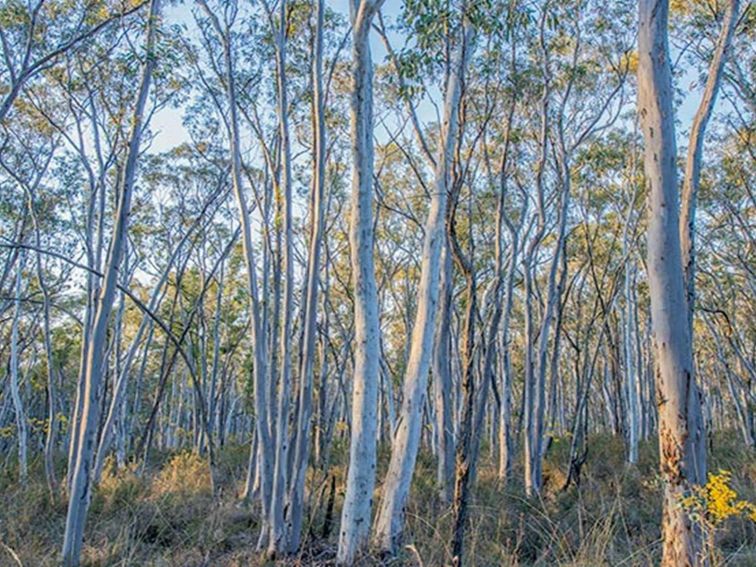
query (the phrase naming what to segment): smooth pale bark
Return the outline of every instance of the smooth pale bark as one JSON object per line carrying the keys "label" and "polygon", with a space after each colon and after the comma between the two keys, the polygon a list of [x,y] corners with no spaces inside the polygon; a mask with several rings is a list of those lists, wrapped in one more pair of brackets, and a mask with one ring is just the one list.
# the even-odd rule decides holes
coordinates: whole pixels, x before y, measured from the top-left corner
{"label": "smooth pale bark", "polygon": [[380,376],[380,334],[377,289],[374,264],[373,190],[373,66],[369,41],[369,34],[374,16],[383,0],[355,0],[351,6],[353,38],[352,57],[351,137],[353,166],[351,215],[349,235],[354,297],[354,367],[350,451],[345,497],[342,512],[337,559],[338,564],[352,564],[368,545],[376,467],[377,395]]}
{"label": "smooth pale bark", "polygon": [[[69,428],[68,461],[66,488],[70,491],[72,477],[75,467],[75,458],[77,454],[85,387],[84,378],[92,329],[99,299],[100,282],[92,270],[100,272],[102,267],[105,232],[105,219],[107,199],[107,178],[115,162],[115,146],[111,144],[108,156],[103,151],[103,140],[100,132],[102,115],[97,106],[94,93],[88,87],[88,111],[89,129],[98,169],[96,173],[90,162],[81,117],[75,121],[77,139],[70,142],[79,157],[79,160],[87,175],[89,192],[84,233],[82,239],[87,259],[87,279],[86,294],[87,300],[82,328],[81,349],[74,409]],[[75,105],[69,101],[69,110],[73,111]],[[116,178],[121,176],[117,173]]]}
{"label": "smooth pale bark", "polygon": [[391,458],[384,486],[384,491],[375,526],[375,542],[382,551],[394,554],[401,541],[405,509],[419,446],[428,375],[430,369],[441,265],[440,258],[445,235],[446,205],[457,123],[465,70],[472,51],[472,25],[465,19],[463,37],[455,51],[447,81],[444,114],[438,146],[434,187],[425,228],[425,238],[421,262],[421,274],[417,297],[417,308],[412,333],[410,351],[404,379],[403,401],[393,438]]}
{"label": "smooth pale bark", "polygon": [[667,34],[669,6],[667,0],[639,0],[639,23],[638,110],[645,142],[644,161],[646,177],[650,189],[648,229],[648,271],[656,371],[656,380],[659,420],[660,469],[664,490],[662,529],[663,552],[662,563],[664,567],[681,567],[705,564],[700,538],[690,517],[680,502],[694,485],[705,481],[705,455],[696,451],[697,442],[706,433],[701,429],[699,393],[693,378],[693,365],[679,233],[679,208],[677,187],[676,152],[672,82]]}
{"label": "smooth pale bark", "polygon": [[310,201],[310,242],[304,298],[304,316],[300,363],[299,411],[296,432],[293,474],[289,499],[290,513],[288,524],[288,551],[294,553],[300,545],[304,512],[304,501],[305,479],[309,456],[312,407],[313,374],[316,346],[319,277],[324,218],[326,151],[325,103],[323,84],[323,32],[325,13],[324,0],[315,0],[314,5],[314,53],[312,68],[313,102],[313,132],[314,144],[312,193]]}
{"label": "smooth pale bark", "polygon": [[[644,409],[643,388],[642,359],[640,355],[641,341],[638,319],[637,293],[636,289],[638,273],[637,262],[631,247],[631,237],[637,229],[637,217],[634,212],[638,188],[637,183],[631,182],[629,188],[627,210],[625,217],[625,226],[623,230],[622,247],[624,259],[624,304],[621,314],[624,366],[624,379],[627,408],[626,440],[627,444],[626,457],[628,464],[635,465],[638,461],[639,444],[643,436]],[[638,153],[634,144],[628,167],[631,176],[636,170]],[[628,176],[629,181],[635,178]]]}
{"label": "smooth pale bark", "polygon": [[629,464],[637,464],[641,429],[641,383],[636,355],[637,351],[636,321],[635,288],[637,277],[637,271],[630,247],[630,228],[632,224],[633,204],[636,196],[632,193],[625,218],[625,226],[623,230],[623,253],[625,257],[624,278],[624,304],[621,314],[622,336],[623,345],[621,350],[624,363],[624,387],[627,404],[626,434],[627,446],[626,457]]}
{"label": "smooth pale bark", "polygon": [[280,184],[277,192],[280,220],[283,233],[282,261],[283,265],[283,303],[281,307],[281,316],[279,345],[280,353],[279,389],[277,398],[275,456],[273,480],[273,490],[270,509],[270,536],[268,544],[268,553],[272,556],[286,552],[288,545],[284,517],[288,481],[289,433],[288,423],[291,392],[291,374],[292,358],[291,351],[294,274],[293,267],[292,191],[291,176],[291,154],[288,115],[288,89],[286,71],[286,44],[288,4],[286,0],[279,0],[278,27],[275,44],[277,88],[277,108],[280,143],[279,154]]}
{"label": "smooth pale bark", "polygon": [[[524,473],[526,495],[531,496],[540,490],[540,478],[539,471],[540,461],[539,416],[542,420],[542,408],[538,402],[543,400],[540,367],[536,365],[541,356],[536,357],[536,348],[539,338],[533,307],[535,259],[546,229],[546,204],[544,175],[548,156],[549,138],[550,71],[545,36],[545,28],[549,6],[545,5],[542,11],[539,29],[539,40],[543,59],[542,66],[544,81],[540,102],[539,155],[536,167],[536,198],[538,209],[538,226],[535,234],[531,239],[524,255],[525,287],[525,334],[526,338],[525,359],[525,381],[523,393],[523,408],[525,431],[523,447],[524,457]],[[556,257],[560,252],[561,247],[556,247],[552,267],[556,264]],[[546,322],[545,315],[542,323]]]}
{"label": "smooth pale bark", "polygon": [[116,217],[102,281],[99,300],[87,351],[87,360],[84,377],[84,394],[74,472],[72,477],[69,503],[63,545],[63,563],[65,567],[78,566],[88,506],[91,498],[91,484],[90,479],[93,453],[99,419],[99,402],[97,398],[106,364],[105,357],[107,344],[108,324],[114,301],[118,282],[118,271],[125,248],[136,171],[143,126],[143,118],[151,83],[152,73],[156,63],[154,51],[160,0],[151,0],[146,35],[146,58],[142,68],[141,78],[133,114],[127,155],[119,185],[119,196]]}
{"label": "smooth pale bark", "polygon": [[[695,288],[695,265],[696,261],[695,224],[703,151],[706,129],[715,105],[726,62],[740,13],[740,0],[728,0],[724,18],[713,56],[709,66],[707,79],[702,98],[692,123],[683,180],[679,229],[684,282],[688,315],[688,325],[691,347],[694,335],[694,314],[696,297]],[[694,437],[696,460],[703,464],[698,466],[699,479],[703,482],[705,475],[706,436],[703,432],[705,428],[702,410],[700,406],[688,416],[691,430],[698,432]],[[694,390],[698,391],[695,376],[691,380]]]}
{"label": "smooth pale bark", "polygon": [[636,325],[635,320],[636,311],[634,302],[635,298],[633,288],[636,284],[636,268],[629,260],[625,266],[624,293],[625,304],[623,314],[623,328],[625,382],[627,401],[627,461],[631,464],[638,464],[638,449],[641,431],[641,383],[638,368],[636,362],[636,343],[638,338],[635,334]]}
{"label": "smooth pale bark", "polygon": [[[507,214],[499,213],[500,219],[506,226],[510,237],[510,253],[507,265],[507,274],[504,292],[504,300],[500,340],[501,346],[500,350],[501,362],[499,370],[501,375],[499,413],[499,449],[498,478],[502,483],[506,483],[511,472],[513,459],[512,420],[512,387],[513,377],[510,332],[511,317],[514,303],[514,288],[517,262],[520,251],[520,236],[527,212],[528,199],[523,196],[517,224]],[[499,209],[503,208],[503,202],[507,189],[507,172],[511,126],[515,109],[515,102],[513,101],[510,108],[506,128],[506,142],[499,169],[500,198]],[[512,51],[512,64],[514,68],[516,54],[514,45]]]}
{"label": "smooth pale bark", "polygon": [[[560,295],[557,285],[557,271],[565,246],[568,212],[571,194],[570,166],[568,153],[565,145],[563,123],[564,107],[562,107],[558,119],[558,132],[556,150],[560,176],[558,215],[557,240],[549,268],[544,311],[540,327],[537,333],[538,356],[529,362],[536,367],[532,371],[535,378],[533,392],[533,403],[527,427],[525,448],[526,458],[526,493],[530,495],[540,492],[543,480],[542,467],[544,448],[545,415],[546,405],[545,391],[547,368],[547,352],[555,310],[558,306]],[[542,213],[541,218],[545,218]]]}
{"label": "smooth pale bark", "polygon": [[693,314],[695,306],[695,221],[706,128],[714,108],[724,72],[725,65],[732,41],[740,12],[740,0],[728,0],[722,26],[708,70],[707,78],[701,102],[694,117],[689,138],[681,198],[680,235],[687,301],[689,312],[689,322],[691,337],[693,336]]}
{"label": "smooth pale bark", "polygon": [[21,293],[22,275],[25,255],[22,251],[17,263],[16,271],[14,302],[14,312],[11,329],[10,362],[10,391],[14,409],[16,425],[16,432],[18,447],[18,466],[19,480],[22,485],[26,484],[28,476],[28,428],[19,386],[19,327],[21,315]]}
{"label": "smooth pale bark", "polygon": [[450,356],[451,346],[451,325],[453,292],[452,269],[452,260],[446,235],[441,257],[442,268],[439,286],[439,294],[440,298],[437,316],[438,320],[434,347],[432,368],[438,440],[437,480],[442,501],[450,503],[453,495],[455,441],[454,434],[454,419],[452,413],[452,373]]}
{"label": "smooth pale bark", "polygon": [[[224,436],[224,430],[222,417],[216,414],[217,406],[217,397],[216,393],[218,386],[218,375],[220,371],[221,327],[223,296],[225,285],[225,280],[224,263],[222,262],[220,268],[220,274],[216,281],[217,290],[215,300],[215,311],[213,325],[213,358],[210,381],[206,395],[208,402],[208,413],[209,417],[208,426],[208,430],[209,442],[212,442],[212,437],[215,430],[218,430],[220,441]],[[223,386],[223,379],[221,379],[221,402],[223,402],[225,390]],[[220,403],[221,411],[224,403]]]}
{"label": "smooth pale bark", "polygon": [[[498,476],[500,481],[506,483],[511,473],[514,456],[514,448],[512,415],[513,383],[512,354],[510,332],[514,298],[515,277],[517,273],[518,258],[522,251],[521,240],[521,234],[526,218],[528,206],[528,200],[523,193],[518,223],[514,223],[507,215],[503,215],[503,220],[507,227],[510,238],[510,254],[507,266],[508,273],[505,288],[505,294],[501,338],[501,380],[499,428],[499,457]],[[500,175],[500,181],[503,185],[506,181],[505,163],[503,157]],[[520,421],[522,421],[524,412],[520,411]],[[523,403],[525,398],[523,389]]]}

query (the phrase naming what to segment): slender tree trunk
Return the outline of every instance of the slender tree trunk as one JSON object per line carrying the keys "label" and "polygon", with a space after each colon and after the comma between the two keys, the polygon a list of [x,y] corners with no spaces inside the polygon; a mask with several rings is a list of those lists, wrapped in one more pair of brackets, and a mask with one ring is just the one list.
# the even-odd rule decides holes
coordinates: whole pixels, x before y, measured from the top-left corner
{"label": "slender tree trunk", "polygon": [[279,152],[281,177],[278,189],[279,212],[283,235],[283,303],[281,313],[282,317],[279,342],[280,356],[279,388],[277,396],[275,458],[273,477],[273,490],[270,507],[270,539],[268,543],[268,553],[272,556],[281,553],[285,553],[288,547],[284,518],[288,480],[289,434],[289,420],[291,389],[291,337],[294,277],[293,270],[293,235],[292,218],[291,155],[288,120],[288,107],[286,67],[287,0],[280,0],[278,4],[279,16],[276,45],[277,107],[280,142]]}
{"label": "slender tree trunk", "polygon": [[453,389],[450,357],[452,304],[453,294],[452,259],[446,235],[441,257],[442,269],[439,287],[440,300],[437,317],[437,326],[433,356],[433,371],[435,404],[438,438],[437,480],[440,488],[440,495],[443,502],[450,503],[453,495],[455,442],[454,431],[454,419],[452,413],[452,395]]}
{"label": "slender tree trunk", "polygon": [[314,53],[312,71],[313,97],[313,130],[314,144],[312,194],[310,204],[310,248],[307,267],[307,277],[304,295],[304,317],[300,364],[299,412],[296,434],[292,484],[289,500],[290,504],[289,536],[288,551],[294,553],[300,545],[304,510],[305,479],[309,458],[313,379],[313,369],[316,352],[316,343],[320,257],[322,247],[326,157],[325,106],[323,87],[323,32],[325,12],[324,0],[315,0],[314,5]]}
{"label": "slender tree trunk", "polygon": [[342,515],[337,560],[341,564],[352,564],[358,555],[364,551],[368,542],[376,467],[377,398],[380,366],[380,335],[377,291],[373,255],[374,230],[372,209],[373,191],[373,106],[372,83],[373,72],[369,36],[373,18],[383,0],[355,0],[352,5],[353,49],[351,111],[351,133],[353,164],[352,207],[349,233],[354,293],[354,309],[355,335],[350,456]]}
{"label": "slender tree trunk", "polygon": [[439,289],[440,259],[445,233],[446,205],[459,108],[466,66],[472,50],[473,27],[463,13],[465,22],[462,39],[457,46],[447,81],[443,123],[438,144],[434,190],[426,222],[416,314],[413,328],[409,358],[405,375],[403,401],[392,443],[392,453],[384,487],[384,492],[375,527],[375,542],[385,553],[394,554],[401,541],[405,508],[419,447],[423,410],[432,355],[432,346]]}
{"label": "slender tree trunk", "polygon": [[[35,210],[36,190],[41,180],[41,174],[33,186],[26,186],[28,206],[34,232],[35,242],[37,249],[35,266],[38,283],[43,296],[43,337],[45,349],[47,377],[47,427],[44,451],[44,460],[45,474],[51,499],[55,500],[57,492],[57,481],[54,462],[56,442],[58,395],[57,397],[56,372],[53,354],[50,308],[51,307],[50,292],[44,274],[41,251],[42,247],[41,231],[38,217]],[[49,160],[44,169],[48,170]]]}
{"label": "slender tree trunk", "polygon": [[28,476],[28,435],[27,420],[22,401],[19,384],[19,345],[19,329],[21,314],[21,296],[22,274],[24,267],[25,253],[21,252],[17,262],[14,298],[14,312],[11,329],[10,362],[10,389],[15,415],[18,450],[18,471],[20,484],[26,485]]}
{"label": "slender tree trunk", "polygon": [[[224,70],[229,111],[229,139],[231,158],[232,184],[237,204],[242,234],[242,243],[247,279],[246,283],[250,301],[251,335],[254,351],[253,375],[254,389],[255,424],[259,451],[259,470],[261,482],[261,498],[263,510],[263,525],[261,531],[262,540],[269,529],[270,499],[272,492],[272,481],[274,461],[272,438],[268,411],[269,383],[265,318],[261,316],[261,309],[257,286],[257,277],[250,214],[242,182],[242,169],[240,139],[234,68],[232,55],[230,30],[222,28],[217,17],[203,0],[201,4],[211,21],[222,42],[224,53]],[[250,450],[256,449],[252,443]]]}
{"label": "slender tree trunk", "polygon": [[[692,348],[694,334],[695,286],[695,263],[696,257],[695,234],[695,222],[703,151],[706,129],[715,105],[728,54],[740,13],[740,0],[728,0],[722,25],[713,56],[708,69],[707,79],[702,99],[693,120],[690,134],[682,188],[682,203],[679,229],[684,282],[688,313],[688,329]],[[693,439],[696,455],[699,480],[703,482],[706,475],[706,438],[702,410],[700,406],[688,415],[690,431],[695,432]],[[690,380],[697,399],[701,395],[694,375]],[[695,368],[691,367],[691,372],[695,372]]]}
{"label": "slender tree trunk", "polygon": [[706,129],[715,105],[723,74],[725,65],[739,16],[740,8],[740,0],[727,0],[726,8],[721,30],[717,40],[715,50],[709,66],[703,96],[693,120],[690,133],[683,181],[680,224],[679,228],[689,317],[689,325],[691,336],[693,336],[693,314],[695,307],[695,220]]}
{"label": "slender tree trunk", "polygon": [[80,427],[63,544],[63,567],[73,567],[78,566],[88,506],[91,498],[91,484],[90,479],[99,408],[97,396],[105,367],[105,358],[108,324],[116,292],[118,272],[126,242],[130,211],[143,125],[143,119],[153,71],[156,62],[154,50],[160,0],[151,0],[146,36],[146,55],[135,105],[126,161],[119,186],[119,201],[97,309],[87,351],[87,360],[84,376],[85,388]]}

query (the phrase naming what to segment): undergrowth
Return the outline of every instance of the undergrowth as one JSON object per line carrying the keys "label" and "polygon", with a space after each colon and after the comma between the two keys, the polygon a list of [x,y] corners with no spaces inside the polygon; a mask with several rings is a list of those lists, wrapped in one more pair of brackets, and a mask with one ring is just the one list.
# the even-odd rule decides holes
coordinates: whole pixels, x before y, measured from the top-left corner
{"label": "undergrowth", "polygon": [[[565,488],[568,440],[555,440],[545,458],[543,492],[539,498],[526,499],[520,479],[523,471],[516,463],[512,479],[505,486],[496,478],[494,456],[483,454],[467,532],[465,564],[479,566],[642,566],[658,564],[660,550],[661,488],[658,478],[655,442],[642,444],[638,466],[625,466],[622,441],[605,435],[591,438],[589,455],[578,484]],[[256,549],[260,510],[238,502],[244,481],[248,447],[233,446],[220,449],[212,480],[206,460],[188,452],[154,455],[144,471],[133,465],[119,471],[109,462],[94,496],[86,532],[83,560],[87,566],[253,566],[269,564]],[[65,521],[66,503],[60,498],[52,499],[43,481],[42,463],[36,462],[31,472],[32,483],[21,489],[11,467],[0,473],[0,566],[56,566]],[[449,507],[439,500],[434,457],[423,452],[419,457],[407,511],[406,546],[399,557],[388,561],[365,557],[362,565],[408,565],[441,566],[449,564],[452,516]],[[343,461],[325,471],[311,471],[307,481],[313,506],[306,520],[306,540],[300,555],[278,562],[290,565],[330,565],[335,555],[345,470]],[[738,443],[735,435],[716,435],[710,451],[710,470],[728,471],[723,480],[742,502],[756,502],[756,454]],[[756,523],[746,514],[734,514],[718,519],[712,538],[717,563],[730,566],[756,565]],[[379,480],[388,460],[388,448],[381,448]],[[343,460],[343,452],[335,451],[334,460]],[[705,510],[705,499],[695,504]]]}

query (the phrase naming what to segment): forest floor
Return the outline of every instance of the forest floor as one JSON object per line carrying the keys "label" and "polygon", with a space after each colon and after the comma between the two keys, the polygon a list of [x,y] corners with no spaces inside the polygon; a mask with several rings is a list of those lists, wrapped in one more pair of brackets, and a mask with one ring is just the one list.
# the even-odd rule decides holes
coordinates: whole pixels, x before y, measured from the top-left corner
{"label": "forest floor", "polygon": [[[654,442],[642,445],[638,467],[624,466],[622,440],[601,436],[590,439],[588,458],[582,470],[580,485],[563,489],[569,446],[565,440],[552,444],[544,466],[545,486],[540,499],[526,499],[519,481],[513,480],[504,489],[498,484],[492,463],[483,458],[466,538],[466,565],[483,566],[642,566],[658,564],[661,497]],[[145,474],[106,472],[93,500],[86,533],[84,564],[92,566],[254,566],[272,564],[255,551],[260,512],[238,504],[238,495],[243,485],[248,448],[226,447],[219,451],[216,479],[216,497],[212,497],[207,463],[188,453],[157,455]],[[14,472],[7,469],[0,473],[0,566],[40,567],[55,564],[61,545],[66,510],[65,501],[52,502],[43,481],[35,481],[20,489]],[[451,511],[438,500],[433,457],[421,454],[407,512],[407,545],[402,556],[387,563],[367,557],[361,564],[443,566],[450,560]],[[301,555],[279,563],[283,565],[330,565],[334,558],[345,467],[335,465],[328,474],[315,472],[310,479],[315,505],[307,529],[308,538]],[[740,498],[756,503],[756,454],[744,447],[738,436],[719,434],[713,439],[709,469],[732,471],[731,484]],[[716,529],[717,565],[756,566],[756,523],[746,518],[730,518]],[[379,479],[386,466],[387,450],[382,450]],[[344,460],[342,446],[334,451],[334,460]],[[40,462],[31,478],[43,478]],[[515,466],[515,480],[522,472]]]}

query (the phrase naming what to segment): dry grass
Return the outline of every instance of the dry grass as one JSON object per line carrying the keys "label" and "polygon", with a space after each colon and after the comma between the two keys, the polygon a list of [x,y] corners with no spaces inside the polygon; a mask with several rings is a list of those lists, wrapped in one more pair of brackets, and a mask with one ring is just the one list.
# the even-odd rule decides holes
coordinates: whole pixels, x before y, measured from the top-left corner
{"label": "dry grass", "polygon": [[[518,480],[522,471],[515,469],[515,478],[505,488],[497,481],[490,457],[484,456],[468,529],[467,564],[478,566],[647,566],[659,561],[660,496],[653,442],[643,446],[638,467],[625,467],[621,441],[602,435],[591,440],[591,449],[580,486],[562,490],[567,452],[566,443],[555,441],[544,464],[545,489],[540,499],[526,499]],[[236,497],[243,483],[246,447],[228,447],[221,452],[215,477],[216,497],[211,494],[208,464],[190,453],[156,456],[153,464],[142,477],[134,467],[116,473],[108,466],[93,501],[87,530],[84,560],[87,566],[251,566],[267,564],[255,550],[259,511],[239,506]],[[51,502],[43,483],[33,483],[24,490],[17,486],[13,472],[5,470],[0,478],[0,566],[55,566],[60,547],[66,510],[64,501]],[[404,565],[441,566],[449,563],[451,512],[438,500],[433,457],[421,454],[407,512],[407,546],[400,557],[387,561],[366,557],[362,565]],[[306,544],[301,555],[279,563],[289,565],[329,565],[333,560],[343,487],[344,464],[310,475],[309,483],[317,509],[308,519]],[[741,497],[756,502],[756,455],[739,444],[735,436],[721,435],[714,442],[711,467],[733,471],[733,485]],[[727,520],[717,538],[718,550],[727,566],[756,565],[756,525],[744,518]],[[332,527],[328,530],[326,512],[334,477]],[[42,478],[41,463],[36,463],[33,478]],[[381,471],[385,467],[386,449],[381,452]]]}

